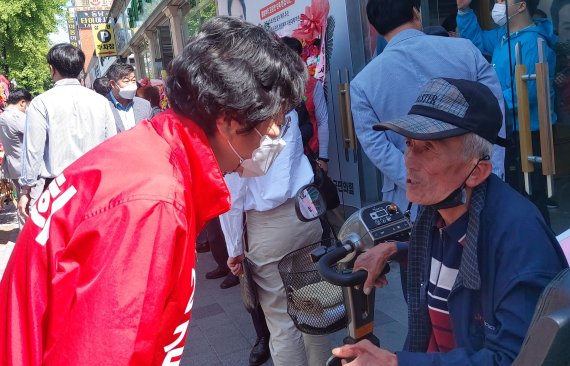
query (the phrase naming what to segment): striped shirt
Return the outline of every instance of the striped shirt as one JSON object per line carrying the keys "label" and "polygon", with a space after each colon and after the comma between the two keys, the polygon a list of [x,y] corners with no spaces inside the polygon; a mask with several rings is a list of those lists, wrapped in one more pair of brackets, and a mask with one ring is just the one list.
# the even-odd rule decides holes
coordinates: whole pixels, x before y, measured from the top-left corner
{"label": "striped shirt", "polygon": [[449,314],[448,299],[456,279],[460,263],[468,220],[468,213],[466,213],[450,225],[446,226],[441,218],[433,229],[431,237],[432,244],[431,249],[431,262],[428,292],[428,309],[432,327],[432,332],[427,352],[447,352],[455,348],[455,342],[453,336],[453,328]]}

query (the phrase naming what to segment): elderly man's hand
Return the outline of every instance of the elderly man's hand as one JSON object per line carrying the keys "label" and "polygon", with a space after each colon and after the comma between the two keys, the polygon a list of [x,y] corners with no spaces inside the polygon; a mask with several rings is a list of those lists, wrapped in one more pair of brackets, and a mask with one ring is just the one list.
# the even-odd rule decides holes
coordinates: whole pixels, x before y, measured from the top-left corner
{"label": "elderly man's hand", "polygon": [[387,242],[385,243],[381,243],[370,249],[358,256],[353,267],[354,271],[362,269],[367,271],[368,275],[363,287],[363,292],[367,295],[369,294],[374,286],[379,287],[384,287],[388,283],[385,276],[380,276],[381,273],[388,261],[397,251],[396,242]]}
{"label": "elderly man's hand", "polygon": [[347,366],[368,366],[372,365],[393,366],[397,366],[398,364],[397,356],[393,353],[377,347],[367,340],[365,340],[353,345],[346,345],[332,350],[333,355],[339,358],[345,358],[355,359],[347,364],[344,360],[343,364]]}
{"label": "elderly man's hand", "polygon": [[229,257],[227,261],[227,264],[229,268],[233,275],[238,276],[242,274],[243,274],[243,267],[242,263],[244,259],[244,255],[242,254],[236,257]]}
{"label": "elderly man's hand", "polygon": [[457,7],[459,10],[463,10],[469,7],[472,1],[473,0],[457,0]]}

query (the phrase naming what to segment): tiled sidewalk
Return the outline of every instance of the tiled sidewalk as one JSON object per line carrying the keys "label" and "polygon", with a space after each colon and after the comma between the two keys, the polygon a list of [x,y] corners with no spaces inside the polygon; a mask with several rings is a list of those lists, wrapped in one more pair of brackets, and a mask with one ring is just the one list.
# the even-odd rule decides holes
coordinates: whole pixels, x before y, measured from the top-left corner
{"label": "tiled sidewalk", "polygon": [[16,209],[12,203],[4,205],[0,208],[0,278],[1,278],[13,249],[19,232],[19,228],[16,213]]}
{"label": "tiled sidewalk", "polygon": [[[249,366],[248,357],[256,337],[251,318],[244,308],[239,295],[239,286],[224,290],[220,289],[219,285],[223,279],[215,280],[207,280],[203,277],[207,271],[214,269],[216,265],[210,253],[198,254],[197,273],[197,289],[193,313],[184,354],[182,358],[181,366],[217,366],[221,365],[234,366]],[[405,339],[407,323],[407,309],[402,294],[399,277],[399,270],[397,265],[393,265],[391,271],[388,275],[389,286],[376,292],[375,323],[375,333],[379,338],[383,347],[392,351],[401,350]],[[330,336],[332,346],[340,345],[347,331],[340,331]],[[264,365],[272,365],[271,360]]]}

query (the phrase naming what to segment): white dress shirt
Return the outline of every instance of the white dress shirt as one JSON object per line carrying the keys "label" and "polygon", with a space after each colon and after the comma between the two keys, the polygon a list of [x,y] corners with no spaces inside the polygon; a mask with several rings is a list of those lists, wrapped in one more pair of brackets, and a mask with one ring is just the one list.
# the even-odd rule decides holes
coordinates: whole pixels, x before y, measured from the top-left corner
{"label": "white dress shirt", "polygon": [[252,178],[241,178],[238,173],[226,174],[225,178],[231,197],[232,202],[230,211],[220,216],[220,222],[225,238],[229,256],[235,257],[243,253],[243,213],[250,210],[261,211],[266,211],[276,208],[295,196],[298,190],[303,186],[312,182],[314,175],[308,159],[304,154],[301,135],[298,125],[298,118],[296,110],[287,114],[291,118],[290,125],[283,138],[286,142],[286,145],[269,169],[266,175]]}
{"label": "white dress shirt", "polygon": [[115,121],[108,100],[104,97],[89,89],[80,85],[79,80],[67,78],[57,81],[54,87],[33,99],[27,110],[22,157],[22,170],[20,180],[20,184],[24,186],[32,186],[36,184],[38,177],[51,178],[58,176],[64,169],[82,155],[108,138],[116,134]]}

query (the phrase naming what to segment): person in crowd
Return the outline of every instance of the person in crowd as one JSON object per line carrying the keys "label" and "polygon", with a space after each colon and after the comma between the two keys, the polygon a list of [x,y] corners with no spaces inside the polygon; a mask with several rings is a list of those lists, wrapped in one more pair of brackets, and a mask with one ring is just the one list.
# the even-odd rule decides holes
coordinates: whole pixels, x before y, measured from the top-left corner
{"label": "person in crowd", "polygon": [[[284,115],[302,100],[307,76],[302,60],[268,30],[231,17],[214,17],[204,23],[200,31],[170,63],[166,87],[171,109],[108,140],[80,158],[55,179],[31,211],[32,215],[20,235],[0,284],[0,360],[1,365],[164,365],[179,363],[189,326],[196,286],[195,259],[196,235],[209,220],[230,209],[230,198],[222,173],[245,171],[251,161],[260,161],[251,154],[260,147],[260,134],[265,136],[263,147],[272,156],[278,155],[280,127],[284,121]],[[71,104],[75,94],[60,99]],[[88,103],[81,115],[90,110]]]}
{"label": "person in crowd", "polygon": [[239,284],[239,278],[231,272],[227,264],[228,257],[228,253],[224,236],[220,223],[219,218],[214,218],[208,222],[197,238],[196,243],[196,252],[201,253],[211,251],[213,257],[217,265],[215,269],[206,273],[205,276],[206,279],[216,279],[225,277],[223,281],[219,284],[221,289],[225,289],[233,287]]}
{"label": "person in crowd", "polygon": [[[535,74],[535,64],[539,62],[537,40],[542,38],[545,42],[545,58],[549,65],[550,103],[554,107],[554,80],[556,56],[553,50],[557,42],[557,38],[553,30],[553,23],[547,18],[532,18],[538,6],[538,0],[497,0],[492,11],[492,17],[498,28],[492,30],[484,31],[480,28],[477,19],[470,6],[471,0],[457,0],[458,13],[457,18],[458,29],[461,36],[470,40],[479,48],[484,55],[492,57],[491,62],[494,66],[500,82],[503,95],[507,107],[506,116],[509,126],[508,131],[509,137],[513,142],[506,159],[507,175],[507,181],[520,191],[524,191],[519,184],[521,180],[520,167],[520,154],[515,149],[518,138],[518,114],[515,84],[513,80],[513,72],[515,64],[515,45],[520,42],[522,51],[522,59],[527,68],[527,74]],[[556,202],[547,200],[546,179],[538,168],[531,176],[532,193],[531,198],[543,215],[547,223],[551,224],[547,207],[548,204],[557,206]],[[529,98],[530,122],[533,150],[533,155],[540,156],[539,117],[536,80],[527,81]],[[557,117],[553,108],[551,112],[552,123],[556,123]]]}
{"label": "person in crowd", "polygon": [[[330,353],[330,347],[326,336],[318,336],[303,334],[297,329],[287,311],[287,300],[284,286],[278,270],[278,263],[286,254],[321,240],[322,228],[318,221],[302,222],[297,218],[294,197],[299,189],[313,180],[313,173],[308,160],[303,151],[297,113],[293,111],[286,115],[286,124],[281,131],[280,140],[281,152],[270,169],[266,161],[261,160],[254,164],[245,164],[247,158],[235,148],[235,156],[244,162],[244,170],[239,174],[230,174],[226,176],[226,182],[230,190],[232,199],[232,209],[220,217],[229,253],[228,265],[234,274],[241,275],[244,255],[252,262],[253,279],[257,286],[259,301],[266,319],[270,334],[269,345],[273,364],[277,366],[292,365],[324,365]],[[247,249],[245,252],[242,238],[243,234],[243,212],[246,212]],[[265,338],[257,342],[268,342]],[[258,136],[263,134],[258,131]]]}
{"label": "person in crowd", "polygon": [[[496,96],[502,108],[502,94],[497,77],[491,65],[484,59],[479,50],[467,40],[455,38],[426,36],[422,31],[419,0],[369,0],[366,8],[368,19],[374,28],[389,42],[384,51],[370,62],[351,82],[351,107],[357,136],[366,154],[383,175],[382,194],[383,200],[394,202],[404,211],[408,205],[406,197],[406,179],[404,161],[405,139],[392,131],[372,132],[372,126],[379,121],[390,120],[406,113],[414,102],[422,86],[429,80],[435,77],[453,77],[479,81],[489,86]],[[504,148],[496,148],[494,155],[494,171],[499,177],[503,177]],[[416,207],[412,207],[412,217],[415,217]],[[393,9],[389,13],[384,9]],[[504,137],[504,128],[500,132]]]}
{"label": "person in crowd", "polygon": [[21,161],[20,194],[18,209],[21,216],[27,218],[29,213],[30,193],[35,186],[42,186],[42,179],[45,179],[45,187],[68,166],[82,155],[108,138],[116,134],[116,129],[112,113],[107,101],[96,93],[80,85],[78,77],[84,66],[85,56],[82,50],[67,43],[54,45],[48,52],[47,61],[55,86],[33,99],[27,110]]}
{"label": "person in crowd", "polygon": [[[405,349],[395,354],[374,346],[366,341],[332,350],[334,355],[344,358],[355,358],[348,366],[373,365],[400,366],[415,365],[510,365],[519,352],[541,293],[548,283],[568,265],[559,243],[534,205],[492,173],[492,144],[505,142],[498,134],[502,124],[502,114],[495,95],[483,84],[467,80],[439,78],[431,81],[422,89],[408,115],[379,123],[373,128],[378,131],[389,129],[404,136],[406,140],[405,155],[407,194],[410,201],[422,206],[412,229],[408,254],[408,332]],[[393,249],[392,255],[398,255],[395,242],[382,243],[357,257],[354,268],[369,271],[363,290],[368,294],[374,284],[386,285],[386,276],[378,277],[389,257],[381,247],[388,246]]]}
{"label": "person in crowd", "polygon": [[[15,191],[19,199],[20,186],[18,181],[21,175],[21,159],[26,117],[25,113],[32,100],[32,96],[26,89],[13,89],[7,99],[5,111],[0,114],[0,141],[3,147],[5,154],[2,166],[4,177],[10,179],[13,183],[15,187]],[[43,190],[43,184],[37,184],[30,193],[31,201],[36,201]]]}
{"label": "person in crowd", "polygon": [[145,99],[135,96],[138,88],[133,66],[125,63],[114,63],[106,73],[111,89],[107,96],[110,103],[116,124],[117,131],[121,132],[131,128],[141,121],[152,117],[153,111],[150,102]]}
{"label": "person in crowd", "polygon": [[107,97],[107,96],[111,90],[109,79],[105,77],[99,77],[94,80],[92,85],[92,89],[99,94],[103,95],[103,96]]}
{"label": "person in crowd", "polygon": [[141,98],[145,99],[150,102],[152,110],[150,119],[155,116],[163,110],[160,107],[160,92],[157,86],[148,85],[138,88],[137,93]]}
{"label": "person in crowd", "polygon": [[[305,108],[308,113],[312,127],[312,134],[305,145],[305,151],[310,160],[313,161],[326,173],[328,172],[328,162],[329,128],[328,113],[324,90],[324,86],[322,81],[311,76],[308,81],[306,91]],[[302,52],[302,45],[300,41],[293,37],[283,37],[282,40],[300,56]],[[299,118],[302,133],[304,130],[304,119]],[[305,114],[300,110],[299,117]],[[305,132],[304,136],[309,134]]]}

